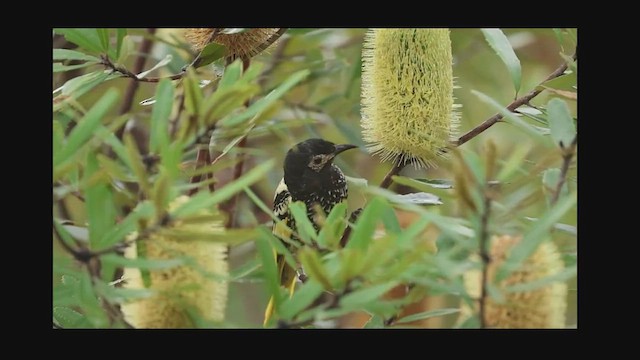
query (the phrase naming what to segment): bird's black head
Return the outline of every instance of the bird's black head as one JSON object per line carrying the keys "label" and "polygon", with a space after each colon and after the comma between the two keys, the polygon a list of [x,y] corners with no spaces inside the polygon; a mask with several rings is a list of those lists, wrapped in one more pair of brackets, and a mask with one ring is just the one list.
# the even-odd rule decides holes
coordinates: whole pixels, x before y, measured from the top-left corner
{"label": "bird's black head", "polygon": [[297,144],[290,149],[285,157],[284,166],[284,173],[285,181],[290,191],[296,191],[292,187],[298,185],[307,190],[311,187],[321,186],[320,181],[329,176],[332,169],[331,165],[334,158],[343,151],[358,147],[350,144],[336,145],[331,142],[316,138],[303,141]]}

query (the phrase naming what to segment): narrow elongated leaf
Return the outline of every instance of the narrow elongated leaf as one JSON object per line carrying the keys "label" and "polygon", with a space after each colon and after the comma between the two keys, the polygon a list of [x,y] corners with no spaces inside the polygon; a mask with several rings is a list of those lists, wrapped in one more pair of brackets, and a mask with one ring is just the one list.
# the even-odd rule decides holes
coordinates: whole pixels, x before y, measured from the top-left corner
{"label": "narrow elongated leaf", "polygon": [[184,86],[184,101],[185,107],[189,115],[196,115],[200,113],[201,105],[203,101],[203,95],[197,79],[191,68],[187,69],[187,76],[185,77],[183,82]]}
{"label": "narrow elongated leaf", "polygon": [[407,203],[421,205],[439,205],[443,204],[440,198],[433,194],[422,192],[418,193],[413,193],[398,195],[395,197],[395,201],[401,203]]}
{"label": "narrow elongated leaf", "polygon": [[256,244],[259,256],[262,262],[264,278],[267,288],[268,293],[274,298],[275,305],[275,309],[279,311],[282,298],[280,290],[279,277],[275,258],[273,250],[269,244],[269,240],[263,237],[260,238],[256,240]]}
{"label": "narrow elongated leaf", "polygon": [[334,207],[329,214],[318,235],[317,242],[320,247],[332,249],[337,245],[344,230],[346,222],[342,221],[345,217],[345,213],[347,209],[347,204],[343,202],[334,206]]}
{"label": "narrow elongated leaf", "polygon": [[270,160],[258,165],[236,180],[210,194],[202,192],[198,193],[187,202],[175,210],[171,215],[177,218],[184,217],[194,213],[203,208],[209,208],[217,204],[230,198],[238,192],[260,180],[271,170],[275,162],[274,160]]}
{"label": "narrow elongated leaf", "polygon": [[225,55],[227,51],[225,46],[212,42],[205,46],[206,47],[202,50],[198,59],[193,65],[194,68],[197,68],[205,66],[221,58]]}
{"label": "narrow elongated leaf", "polygon": [[323,265],[321,260],[316,251],[308,247],[305,247],[298,252],[298,256],[304,268],[306,273],[312,278],[316,280],[327,290],[331,290],[332,286],[330,281],[326,270]]}
{"label": "narrow elongated leaf", "polygon": [[151,192],[151,186],[148,177],[146,169],[138,148],[133,137],[130,133],[125,133],[124,138],[124,143],[130,163],[133,172],[137,178],[141,189],[146,196],[150,196]]}
{"label": "narrow elongated leaf", "polygon": [[288,299],[282,304],[282,308],[279,313],[282,318],[286,320],[292,319],[296,315],[310,306],[323,292],[323,286],[318,282],[313,279],[309,279],[303,286],[294,293],[293,297]]}
{"label": "narrow elongated leaf", "polygon": [[481,29],[482,32],[486,40],[490,46],[497,54],[507,67],[514,85],[516,96],[520,89],[521,83],[521,64],[512,47],[504,33],[499,29]]}
{"label": "narrow elongated leaf", "polygon": [[397,324],[407,323],[415,321],[422,320],[434,317],[448,315],[457,313],[461,310],[457,308],[442,308],[444,309],[439,309],[427,311],[406,316],[400,319],[395,322]]}
{"label": "narrow elongated leaf", "polygon": [[142,72],[138,74],[137,75],[138,78],[144,78],[149,74],[155,70],[164,66],[165,66],[171,62],[173,58],[171,54],[167,54],[162,60],[155,64],[152,68]]}
{"label": "narrow elongated leaf", "polygon": [[503,115],[505,120],[508,120],[508,122],[529,134],[533,136],[538,138],[543,136],[541,132],[537,130],[531,125],[526,122],[517,116],[490,97],[482,93],[475,90],[471,90],[472,93],[480,98],[484,102],[488,104],[493,108]]}
{"label": "narrow elongated leaf", "polygon": [[86,67],[93,65],[95,65],[95,63],[87,62],[85,63],[73,65],[64,65],[60,63],[53,63],[53,71],[54,73],[68,71]]}
{"label": "narrow elongated leaf", "polygon": [[533,291],[549,285],[550,284],[556,282],[564,282],[576,276],[577,274],[577,266],[572,266],[566,268],[559,272],[555,274],[551,275],[532,281],[525,283],[520,283],[510,286],[505,289],[506,292],[524,292]]}
{"label": "narrow elongated leaf", "polygon": [[268,94],[268,95],[252,104],[247,110],[237,115],[232,116],[222,121],[222,126],[227,127],[233,127],[251,118],[265,110],[290,89],[300,82],[310,74],[310,70],[304,69],[306,70],[301,70],[293,74],[279,86]]}
{"label": "narrow elongated leaf", "polygon": [[236,59],[233,63],[226,67],[224,73],[223,77],[221,78],[218,86],[218,90],[222,90],[231,86],[240,79],[242,72],[242,62],[240,59]]}
{"label": "narrow elongated leaf", "polygon": [[54,306],[53,311],[53,317],[56,322],[64,329],[80,329],[93,328],[92,323],[86,319],[84,315],[76,311],[71,308],[63,306]]}
{"label": "narrow elongated leaf", "polygon": [[384,210],[383,204],[384,200],[380,198],[376,197],[365,207],[359,218],[349,241],[346,246],[346,248],[353,249],[366,249],[373,239],[373,235],[375,231],[375,226],[382,215]]}
{"label": "narrow elongated leaf", "polygon": [[101,239],[97,241],[96,246],[97,249],[107,248],[116,244],[116,243],[124,241],[125,237],[137,229],[137,225],[139,220],[144,218],[149,219],[151,218],[154,212],[154,208],[152,203],[146,201],[138,204],[132,212],[128,214],[126,218],[118,223],[117,226],[112,227],[109,231],[104,234]]}
{"label": "narrow elongated leaf", "polygon": [[340,305],[346,308],[356,308],[366,304],[377,300],[388,291],[392,288],[398,284],[395,280],[391,282],[385,283],[368,287],[360,290],[355,291],[344,296],[340,301]]}
{"label": "narrow elongated leaf", "polygon": [[577,203],[577,192],[574,192],[569,195],[561,199],[543,216],[533,226],[524,236],[521,241],[512,248],[509,255],[497,272],[496,277],[496,282],[504,280],[515,270],[537,249],[540,244],[548,238],[548,232],[561,217]]}
{"label": "narrow elongated leaf", "polygon": [[289,204],[289,210],[294,218],[295,220],[297,232],[301,239],[307,243],[311,243],[311,240],[317,239],[317,234],[311,222],[307,216],[307,211],[306,207],[304,203],[300,201],[296,201]]}
{"label": "narrow elongated leaf", "polygon": [[[89,185],[85,190],[85,199],[89,232],[89,239],[92,247],[97,246],[98,242],[115,223],[116,210],[114,206],[113,196],[109,185],[106,181],[102,181]],[[95,153],[91,152],[87,156],[85,171],[85,179],[90,179],[93,175],[99,171],[99,164]]]}
{"label": "narrow elongated leaf", "polygon": [[98,35],[100,42],[101,47],[103,52],[105,53],[109,53],[110,42],[109,39],[109,29],[103,28],[97,28],[96,31]]}
{"label": "narrow elongated leaf", "polygon": [[566,102],[556,98],[550,100],[547,105],[549,126],[553,140],[558,144],[562,143],[565,147],[570,145],[576,135],[576,130],[575,125]]}
{"label": "narrow elongated leaf", "polygon": [[120,59],[121,50],[124,40],[124,39],[127,34],[127,30],[124,28],[117,28],[116,31],[116,42],[115,57],[116,59]]}
{"label": "narrow elongated leaf", "polygon": [[188,261],[184,258],[158,259],[152,259],[139,257],[134,259],[127,258],[113,254],[102,255],[101,258],[103,262],[123,267],[136,268],[147,270],[156,270],[167,269],[183,265],[187,265]]}
{"label": "narrow elongated leaf", "polygon": [[100,38],[95,28],[94,29],[88,28],[66,28],[64,29],[55,29],[56,33],[62,34],[67,40],[85,49],[95,53],[101,53],[103,49]]}
{"label": "narrow elongated leaf", "polygon": [[83,117],[67,138],[66,144],[58,154],[54,154],[53,162],[54,166],[61,164],[70,156],[76,152],[78,148],[91,138],[93,134],[100,125],[103,118],[117,100],[119,95],[116,89],[110,88],[105,94]]}
{"label": "narrow elongated leaf", "polygon": [[170,80],[164,79],[160,81],[156,90],[156,102],[152,110],[150,132],[150,151],[157,154],[165,150],[169,143],[169,117],[173,106],[174,88]]}
{"label": "narrow elongated leaf", "polygon": [[101,60],[97,57],[83,53],[78,51],[66,49],[53,49],[53,61],[70,60],[81,60],[90,62],[99,63]]}

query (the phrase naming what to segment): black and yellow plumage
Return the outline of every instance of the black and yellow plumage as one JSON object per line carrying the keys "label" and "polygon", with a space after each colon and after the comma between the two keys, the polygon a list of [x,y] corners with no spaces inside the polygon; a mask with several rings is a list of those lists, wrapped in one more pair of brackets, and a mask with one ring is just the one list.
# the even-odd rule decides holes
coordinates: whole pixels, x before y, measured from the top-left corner
{"label": "black and yellow plumage", "polygon": [[[293,201],[301,201],[305,203],[308,217],[317,232],[320,228],[315,218],[315,212],[318,206],[328,215],[335,205],[345,200],[348,195],[347,182],[340,168],[333,164],[333,159],[342,152],[357,147],[349,144],[338,145],[321,139],[314,138],[298,143],[289,150],[284,161],[284,176],[277,188],[274,197],[273,209],[274,215],[280,220],[273,225],[273,233],[281,239],[290,239],[296,242],[296,236],[290,232],[296,229],[295,222],[289,211],[289,204]],[[296,281],[296,270],[287,264],[282,255],[277,255],[276,259],[280,278],[280,284],[288,289],[292,294]],[[273,312],[273,297],[269,303],[265,312],[264,324],[267,324]]]}

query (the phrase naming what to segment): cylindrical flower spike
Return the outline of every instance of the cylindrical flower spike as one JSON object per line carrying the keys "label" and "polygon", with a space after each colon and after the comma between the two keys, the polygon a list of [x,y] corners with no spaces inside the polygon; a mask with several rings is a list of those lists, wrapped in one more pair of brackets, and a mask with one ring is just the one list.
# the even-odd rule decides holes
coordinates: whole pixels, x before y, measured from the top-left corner
{"label": "cylindrical flower spike", "polygon": [[[488,327],[497,328],[565,328],[565,322],[567,302],[567,287],[565,283],[556,281],[530,291],[514,292],[503,291],[504,301],[499,303],[487,295],[485,306],[485,322]],[[562,270],[564,266],[557,248],[554,243],[547,241],[540,245],[538,249],[515,271],[506,279],[497,285],[499,290],[518,284],[530,283],[558,273]],[[492,238],[490,256],[491,260],[487,270],[488,281],[494,278],[496,271],[506,259],[510,250],[522,238],[505,235]],[[480,299],[482,275],[480,269],[465,273],[464,278],[465,286],[470,296],[476,299]],[[467,306],[462,306],[460,319],[464,320],[474,312]]]}
{"label": "cylindrical flower spike", "polygon": [[[225,46],[228,52],[226,56],[236,58],[249,58],[256,55],[270,46],[273,42],[273,38],[280,30],[280,28],[253,28],[242,32],[226,34],[227,33],[220,33],[216,35],[212,42]],[[200,51],[210,43],[211,36],[215,30],[223,30],[212,28],[190,28],[185,31],[184,36],[191,43],[195,50]]]}
{"label": "cylindrical flower spike", "polygon": [[[178,220],[169,229],[173,235],[154,234],[144,240],[146,258],[163,260],[184,257],[190,258],[189,264],[165,269],[149,270],[151,284],[149,288],[157,292],[152,296],[123,304],[121,308],[126,320],[136,328],[195,328],[191,315],[194,309],[202,319],[213,321],[223,321],[227,299],[228,283],[224,278],[228,275],[227,246],[223,243],[193,239],[180,239],[180,232],[201,234],[215,236],[224,230],[222,222],[206,223],[184,223]],[[124,268],[124,288],[139,289],[145,288],[140,268]],[[169,205],[169,212],[188,201],[188,196],[180,196]],[[135,258],[137,251],[135,244],[125,251],[125,257]],[[210,215],[210,212],[204,210],[197,215]]]}
{"label": "cylindrical flower spike", "polygon": [[362,79],[361,122],[363,138],[368,144],[370,152],[380,155],[383,161],[389,160],[402,163],[411,162],[417,167],[425,167],[434,166],[437,158],[444,155],[444,149],[454,137],[458,122],[458,115],[455,110],[458,106],[454,104],[451,43],[448,29],[407,29],[372,29],[366,34],[362,55]]}

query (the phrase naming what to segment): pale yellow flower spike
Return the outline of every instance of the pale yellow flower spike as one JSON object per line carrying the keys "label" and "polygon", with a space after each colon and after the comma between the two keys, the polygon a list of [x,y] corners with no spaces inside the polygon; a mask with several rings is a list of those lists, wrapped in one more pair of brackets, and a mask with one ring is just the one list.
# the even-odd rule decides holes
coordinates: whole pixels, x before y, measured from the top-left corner
{"label": "pale yellow flower spike", "polygon": [[[545,286],[531,291],[519,292],[503,292],[506,300],[502,303],[495,302],[489,296],[485,309],[485,322],[488,327],[497,328],[565,328],[567,288],[566,283],[560,282],[553,282]],[[564,266],[559,253],[554,243],[547,241],[540,245],[538,249],[515,271],[504,281],[498,285],[500,290],[512,285],[528,283],[559,273]],[[496,271],[506,259],[510,249],[522,238],[504,235],[492,239],[490,256],[492,260],[488,269],[488,278],[493,279]],[[479,298],[481,289],[481,273],[478,269],[464,274],[465,287],[472,298]],[[460,320],[467,318],[475,311],[466,306],[462,306]]]}
{"label": "pale yellow flower spike", "polygon": [[[227,246],[223,243],[185,239],[177,239],[156,234],[145,239],[146,255],[148,259],[170,259],[182,256],[190,257],[200,269],[196,269],[191,264],[166,269],[150,270],[151,289],[159,292],[150,297],[123,304],[121,308],[126,320],[136,328],[191,328],[195,326],[191,320],[188,311],[189,309],[196,310],[202,318],[213,321],[223,321],[227,299],[228,283],[223,278],[228,275]],[[171,228],[201,233],[211,233],[212,238],[224,230],[222,222],[186,224],[177,221]],[[125,288],[142,289],[144,285],[140,270],[136,268],[125,268],[123,276]],[[188,196],[181,196],[170,203],[169,212],[189,200]],[[125,257],[136,258],[136,249],[135,244],[125,251]],[[203,271],[216,277],[205,277]],[[208,214],[203,209],[200,215]]]}
{"label": "pale yellow flower spike", "polygon": [[451,43],[448,29],[372,29],[366,34],[362,55],[362,77],[361,122],[363,138],[371,153],[379,154],[383,161],[399,161],[403,163],[410,161],[417,167],[426,167],[435,166],[435,160],[444,154],[443,150],[454,137],[458,123],[457,104],[454,105]]}
{"label": "pale yellow flower spike", "polygon": [[[264,50],[263,44],[267,43],[270,38],[280,31],[280,28],[253,28],[240,33],[230,34],[218,34],[212,42],[223,45],[227,48],[227,56],[245,58],[249,58],[254,56]],[[184,36],[187,41],[189,41],[195,50],[200,51],[206,46],[215,28],[190,28],[185,31]]]}

